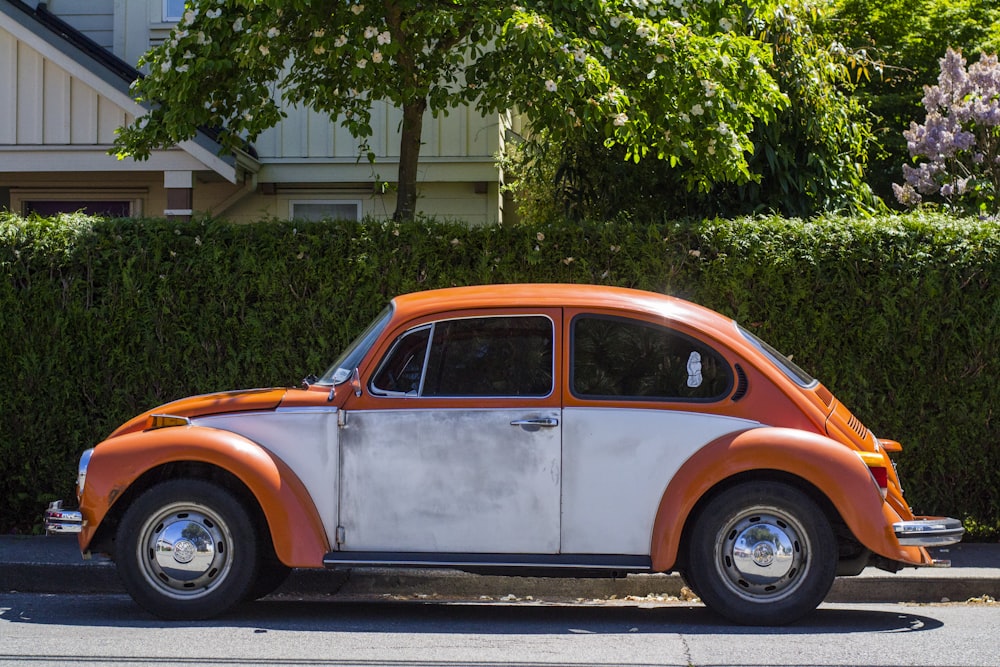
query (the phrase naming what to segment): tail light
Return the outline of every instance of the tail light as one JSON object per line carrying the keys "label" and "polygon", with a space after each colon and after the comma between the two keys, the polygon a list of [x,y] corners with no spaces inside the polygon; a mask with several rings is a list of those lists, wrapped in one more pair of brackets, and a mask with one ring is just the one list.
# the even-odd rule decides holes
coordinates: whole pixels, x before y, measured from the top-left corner
{"label": "tail light", "polygon": [[887,465],[886,458],[882,453],[870,452],[858,452],[868,468],[874,483],[878,487],[880,494],[884,500],[887,496],[889,475]]}

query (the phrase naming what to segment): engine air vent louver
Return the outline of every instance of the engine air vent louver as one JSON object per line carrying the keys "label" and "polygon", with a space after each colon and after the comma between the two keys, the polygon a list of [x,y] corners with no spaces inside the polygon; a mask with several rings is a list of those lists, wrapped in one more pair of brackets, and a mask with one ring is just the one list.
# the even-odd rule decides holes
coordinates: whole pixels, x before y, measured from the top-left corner
{"label": "engine air vent louver", "polygon": [[868,429],[852,414],[851,414],[848,421],[848,426],[863,439],[867,438],[869,434]]}

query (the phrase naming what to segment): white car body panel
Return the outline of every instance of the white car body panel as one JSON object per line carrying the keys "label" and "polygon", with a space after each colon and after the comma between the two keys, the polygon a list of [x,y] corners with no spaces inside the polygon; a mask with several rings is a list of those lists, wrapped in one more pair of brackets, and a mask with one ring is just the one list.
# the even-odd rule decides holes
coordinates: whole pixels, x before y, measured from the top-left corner
{"label": "white car body panel", "polygon": [[256,412],[234,413],[197,418],[192,422],[198,425],[230,431],[253,441],[279,458],[292,469],[306,488],[316,507],[330,544],[335,544],[339,501],[338,409],[334,407],[326,408],[288,408],[266,413]]}
{"label": "white car body panel", "polygon": [[346,538],[340,549],[348,551],[448,552],[460,553],[558,553],[560,536],[561,426],[527,428],[510,424],[515,420],[533,418],[559,419],[558,409],[467,409],[437,410],[424,408],[347,412],[347,423],[342,431],[341,524]]}
{"label": "white car body panel", "polygon": [[703,446],[724,435],[761,426],[758,422],[728,417],[663,409],[591,408],[568,408],[563,411],[563,472],[561,545],[562,553],[644,555],[650,554],[652,529],[659,504],[666,487],[683,463]]}

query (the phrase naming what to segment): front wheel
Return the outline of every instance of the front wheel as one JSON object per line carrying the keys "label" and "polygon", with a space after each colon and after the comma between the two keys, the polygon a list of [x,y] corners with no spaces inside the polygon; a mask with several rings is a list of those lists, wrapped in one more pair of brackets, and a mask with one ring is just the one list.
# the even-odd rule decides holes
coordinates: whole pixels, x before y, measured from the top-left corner
{"label": "front wheel", "polygon": [[252,520],[236,498],[219,486],[203,480],[176,479],[164,482],[147,490],[127,510],[117,530],[116,558],[119,574],[126,589],[136,602],[154,615],[173,620],[203,619],[220,614],[247,597],[257,576],[259,565],[259,552]]}
{"label": "front wheel", "polygon": [[829,520],[813,500],[800,490],[785,484],[768,482],[742,484],[726,490],[711,500],[698,514],[688,545],[688,572],[692,585],[709,608],[732,621],[743,625],[783,625],[796,620],[815,609],[825,597],[833,583],[838,556],[837,545]]}

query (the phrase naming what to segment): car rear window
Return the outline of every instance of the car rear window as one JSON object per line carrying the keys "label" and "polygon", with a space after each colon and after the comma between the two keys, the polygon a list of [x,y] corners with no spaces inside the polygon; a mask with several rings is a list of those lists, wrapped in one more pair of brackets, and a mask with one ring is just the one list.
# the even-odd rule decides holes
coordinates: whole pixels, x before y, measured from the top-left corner
{"label": "car rear window", "polygon": [[719,353],[704,343],[670,328],[628,318],[582,315],[573,319],[572,338],[571,388],[574,395],[582,398],[689,401],[715,401],[726,397],[733,385],[733,374],[729,365]]}

